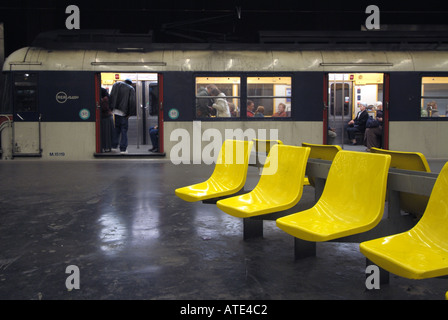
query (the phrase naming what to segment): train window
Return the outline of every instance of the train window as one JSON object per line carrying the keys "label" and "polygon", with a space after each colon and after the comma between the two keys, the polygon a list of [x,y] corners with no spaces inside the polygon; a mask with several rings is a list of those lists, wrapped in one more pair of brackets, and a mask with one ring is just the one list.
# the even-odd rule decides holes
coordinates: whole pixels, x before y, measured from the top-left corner
{"label": "train window", "polygon": [[14,77],[14,92],[15,112],[37,112],[37,75],[36,73],[17,73]]}
{"label": "train window", "polygon": [[[257,117],[291,117],[291,77],[247,77],[247,84],[248,110],[247,115]],[[253,102],[253,116],[249,109],[250,102]]]}
{"label": "train window", "polygon": [[240,113],[240,89],[241,81],[240,77],[196,77],[196,118],[222,118],[239,117]]}
{"label": "train window", "polygon": [[438,117],[446,117],[448,114],[448,77],[422,77],[421,100],[421,118]]}

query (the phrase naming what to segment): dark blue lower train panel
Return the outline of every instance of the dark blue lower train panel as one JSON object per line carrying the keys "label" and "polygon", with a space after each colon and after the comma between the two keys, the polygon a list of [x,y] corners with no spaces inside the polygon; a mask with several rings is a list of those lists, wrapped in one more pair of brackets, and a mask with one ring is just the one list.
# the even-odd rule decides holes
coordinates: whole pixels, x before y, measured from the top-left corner
{"label": "dark blue lower train panel", "polygon": [[42,115],[42,121],[51,122],[62,122],[95,121],[95,86],[94,73],[90,72],[43,72],[39,74],[39,98],[40,112]]}
{"label": "dark blue lower train panel", "polygon": [[44,122],[74,122],[95,121],[95,96],[94,73],[90,72],[62,71],[50,71],[48,72],[16,72],[14,75],[14,83],[12,96],[14,100],[13,108],[15,121],[38,121],[39,119]]}

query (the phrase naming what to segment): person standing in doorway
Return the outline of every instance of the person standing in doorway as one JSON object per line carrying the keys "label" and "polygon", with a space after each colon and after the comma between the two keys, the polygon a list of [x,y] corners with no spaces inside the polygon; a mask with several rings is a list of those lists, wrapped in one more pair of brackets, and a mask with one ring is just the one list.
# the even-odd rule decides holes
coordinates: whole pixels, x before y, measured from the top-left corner
{"label": "person standing in doorway", "polygon": [[102,152],[110,152],[112,148],[112,139],[114,128],[113,118],[112,111],[110,107],[110,96],[108,92],[105,88],[101,87],[101,98],[100,102],[101,112],[101,146]]}
{"label": "person standing in doorway", "polygon": [[136,115],[136,108],[135,91],[132,86],[132,82],[129,78],[122,82],[118,82],[113,85],[110,96],[111,101],[110,105],[113,111],[115,120],[114,122],[115,128],[112,140],[112,149],[117,151],[118,145],[122,154],[127,153],[128,139],[127,135],[128,129],[128,118],[132,115]]}

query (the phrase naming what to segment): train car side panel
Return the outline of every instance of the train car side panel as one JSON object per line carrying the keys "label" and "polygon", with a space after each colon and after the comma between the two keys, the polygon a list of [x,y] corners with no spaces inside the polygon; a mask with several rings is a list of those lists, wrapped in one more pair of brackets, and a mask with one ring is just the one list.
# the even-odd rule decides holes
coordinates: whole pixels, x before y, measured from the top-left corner
{"label": "train car side panel", "polygon": [[195,113],[194,96],[194,78],[192,72],[167,72],[163,74],[164,80],[164,115],[163,117],[165,122],[174,121],[193,121]]}
{"label": "train car side panel", "polygon": [[94,75],[90,72],[41,72],[39,75],[39,100],[41,108],[40,111],[43,114],[42,121],[47,122],[59,121],[62,122],[86,122],[95,121]]}

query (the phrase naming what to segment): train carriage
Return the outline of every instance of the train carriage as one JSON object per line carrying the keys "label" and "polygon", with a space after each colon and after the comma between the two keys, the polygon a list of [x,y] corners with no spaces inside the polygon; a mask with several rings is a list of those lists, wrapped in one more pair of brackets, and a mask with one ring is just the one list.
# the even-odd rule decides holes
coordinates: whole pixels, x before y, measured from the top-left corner
{"label": "train carriage", "polygon": [[[2,113],[12,121],[2,122],[1,141],[3,159],[22,157],[57,160],[85,160],[105,156],[119,156],[103,150],[100,137],[101,125],[99,111],[100,87],[110,89],[114,82],[131,78],[137,94],[137,115],[130,118],[129,156],[153,156],[180,157],[178,145],[181,141],[180,131],[186,133],[190,140],[188,157],[194,158],[194,141],[203,148],[212,139],[206,133],[220,134],[223,138],[231,132],[255,133],[255,138],[280,139],[286,144],[299,145],[303,142],[329,144],[328,127],[336,128],[337,138],[330,143],[348,146],[345,124],[357,114],[359,102],[371,105],[382,101],[384,117],[382,148],[422,152],[427,158],[447,158],[448,115],[448,52],[442,50],[298,50],[297,46],[287,49],[276,49],[272,45],[242,46],[235,48],[218,45],[190,45],[183,47],[179,45],[157,45],[149,49],[131,48],[100,49],[27,47],[12,53],[5,61],[3,71],[6,77],[6,94],[3,100]],[[213,106],[219,96],[202,96],[199,92],[211,86],[216,87],[231,112],[228,116],[220,115]],[[148,152],[151,145],[147,130],[154,125],[159,125],[159,153]],[[198,112],[198,105],[209,99],[205,114]],[[250,101],[254,106],[254,117],[248,110]],[[375,107],[368,111],[375,117]],[[366,149],[360,141],[360,150]]]}

